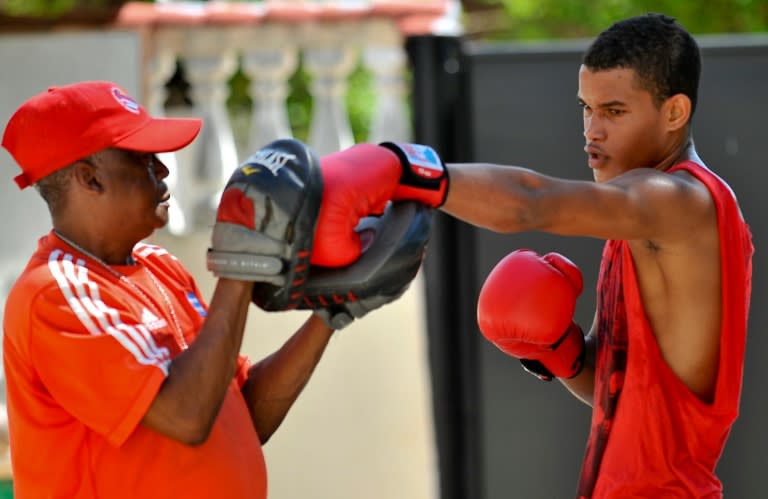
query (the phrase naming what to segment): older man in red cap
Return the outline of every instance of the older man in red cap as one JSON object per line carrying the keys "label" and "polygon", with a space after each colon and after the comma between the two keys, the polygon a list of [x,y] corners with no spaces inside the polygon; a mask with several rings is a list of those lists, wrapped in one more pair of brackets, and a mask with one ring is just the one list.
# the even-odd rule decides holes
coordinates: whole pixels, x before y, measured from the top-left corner
{"label": "older man in red cap", "polygon": [[155,153],[179,150],[194,140],[202,125],[198,119],[161,119],[152,117],[123,89],[112,82],[90,81],[50,89],[26,101],[9,120],[2,143],[23,170],[15,179],[21,189],[33,184],[49,207],[53,228],[41,241],[6,302],[4,349],[15,494],[17,498],[48,497],[106,498],[193,497],[266,498],[266,470],[261,447],[280,424],[320,360],[333,330],[315,313],[275,354],[252,366],[239,352],[254,284],[244,279],[219,278],[208,307],[191,275],[178,260],[162,248],[140,242],[167,222],[169,193],[163,179],[170,173]]}

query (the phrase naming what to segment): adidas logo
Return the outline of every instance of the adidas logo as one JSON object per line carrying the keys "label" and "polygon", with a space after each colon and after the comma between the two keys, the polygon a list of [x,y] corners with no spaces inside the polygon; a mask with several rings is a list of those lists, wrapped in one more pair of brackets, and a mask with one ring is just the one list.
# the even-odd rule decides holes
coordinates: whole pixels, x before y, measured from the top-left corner
{"label": "adidas logo", "polygon": [[149,310],[146,308],[144,308],[142,314],[141,322],[151,331],[157,330],[163,328],[167,326],[167,320],[159,318]]}

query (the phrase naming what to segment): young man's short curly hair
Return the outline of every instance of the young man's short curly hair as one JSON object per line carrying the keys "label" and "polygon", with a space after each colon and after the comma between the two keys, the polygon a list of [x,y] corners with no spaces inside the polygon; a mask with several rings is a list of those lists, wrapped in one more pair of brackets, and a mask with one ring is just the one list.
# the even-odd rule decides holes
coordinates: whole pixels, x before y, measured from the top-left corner
{"label": "young man's short curly hair", "polygon": [[675,19],[665,15],[652,13],[626,19],[615,23],[599,35],[589,47],[583,58],[583,64],[592,71],[606,70],[619,68],[632,69],[637,73],[640,86],[649,91],[658,106],[668,98],[679,93],[688,96],[691,102],[691,115],[696,107],[701,69],[701,61],[699,47],[693,38]]}

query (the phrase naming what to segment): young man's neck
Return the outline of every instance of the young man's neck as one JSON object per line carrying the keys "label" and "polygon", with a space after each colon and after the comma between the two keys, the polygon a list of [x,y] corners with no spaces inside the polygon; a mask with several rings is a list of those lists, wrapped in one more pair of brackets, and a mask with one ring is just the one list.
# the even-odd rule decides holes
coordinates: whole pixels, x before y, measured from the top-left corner
{"label": "young man's neck", "polygon": [[659,162],[655,168],[662,171],[666,171],[673,166],[687,160],[691,160],[701,164],[701,161],[695,149],[692,137],[689,133],[673,148],[672,148],[663,160]]}

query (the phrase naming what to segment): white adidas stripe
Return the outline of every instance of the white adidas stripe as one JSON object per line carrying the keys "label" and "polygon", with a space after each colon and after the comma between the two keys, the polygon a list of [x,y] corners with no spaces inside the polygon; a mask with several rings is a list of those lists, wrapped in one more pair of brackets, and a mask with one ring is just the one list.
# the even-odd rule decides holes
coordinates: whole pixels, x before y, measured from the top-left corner
{"label": "white adidas stripe", "polygon": [[[54,250],[49,257],[48,267],[60,288],[72,310],[91,335],[96,335],[100,334],[98,327],[94,324],[80,300],[74,299],[67,280],[63,271],[63,263],[58,261],[59,256],[63,253],[61,250]],[[72,258],[72,254],[67,254],[62,258],[71,262]]]}
{"label": "white adidas stripe", "polygon": [[170,361],[168,349],[164,348],[158,348],[149,332],[143,325],[139,324],[136,326],[124,324],[120,319],[119,312],[114,308],[110,307],[101,299],[98,287],[95,283],[87,279],[87,268],[81,267],[90,290],[90,298],[86,295],[80,295],[85,297],[84,302],[89,303],[95,306],[92,314],[98,317],[102,317],[109,320],[105,328],[109,334],[113,334],[107,328],[114,327],[126,333],[140,349],[143,356],[148,359],[155,359],[161,362],[166,363]]}
{"label": "white adidas stripe", "polygon": [[158,366],[167,377],[170,360],[170,354],[167,348],[158,348],[149,332],[143,325],[128,325],[121,321],[118,310],[105,304],[100,296],[97,284],[88,278],[88,271],[81,259],[73,264],[73,255],[55,249],[49,256],[48,266],[67,302],[72,310],[91,335],[109,334],[131,353],[140,364]]}
{"label": "white adidas stripe", "polygon": [[111,323],[114,327],[128,335],[133,342],[139,347],[143,356],[148,359],[154,359],[149,363],[159,364],[168,364],[170,360],[169,352],[167,348],[160,348],[155,344],[154,339],[147,328],[141,324],[134,326],[123,323],[120,319],[119,312],[115,309],[108,306],[101,298],[97,287],[94,282],[89,282],[89,286],[92,290],[92,299],[97,308],[97,314],[103,314],[105,318],[109,318]]}
{"label": "white adidas stripe", "polygon": [[171,254],[165,249],[159,246],[143,243],[139,243],[134,247],[137,256],[145,258],[149,256],[155,256],[159,257],[164,256],[169,256],[174,260],[178,260],[175,256]]}

